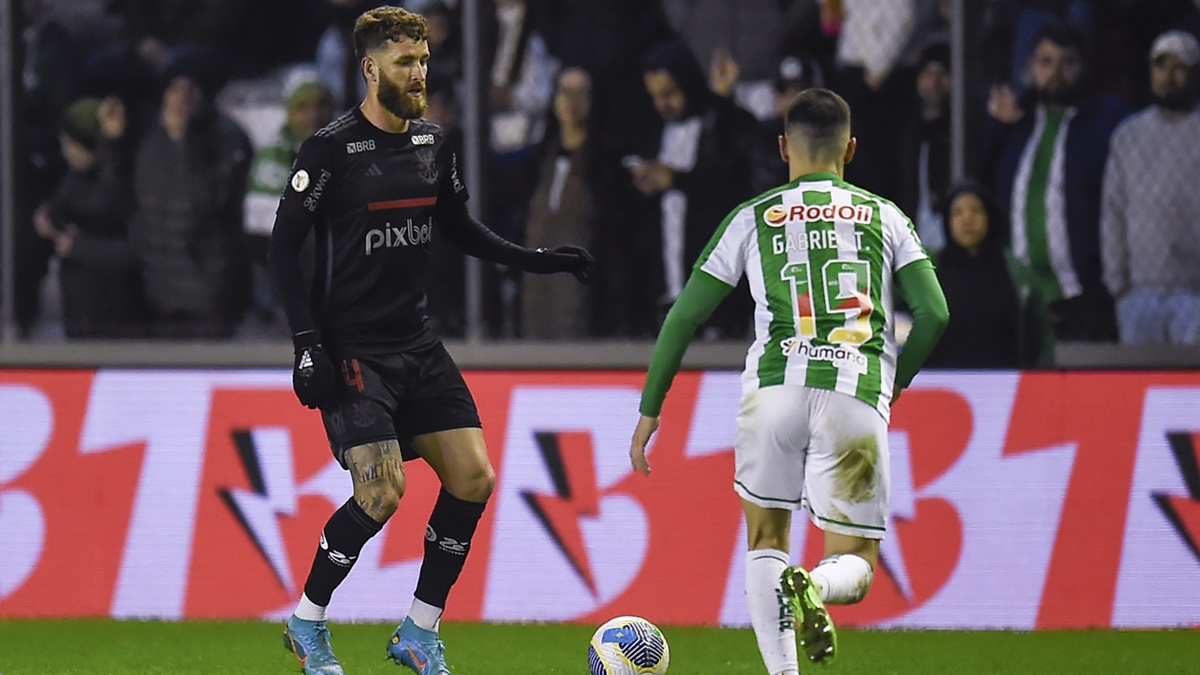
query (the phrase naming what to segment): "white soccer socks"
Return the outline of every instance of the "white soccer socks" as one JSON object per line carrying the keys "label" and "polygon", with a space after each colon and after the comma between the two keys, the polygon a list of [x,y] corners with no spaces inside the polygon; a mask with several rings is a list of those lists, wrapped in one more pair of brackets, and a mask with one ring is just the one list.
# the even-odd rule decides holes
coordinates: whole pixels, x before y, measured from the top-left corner
{"label": "white soccer socks", "polygon": [[788,565],[788,554],[783,551],[768,549],[747,551],[745,570],[746,574],[746,598],[751,621],[765,666],[771,675],[799,675],[793,615],[781,592],[780,579],[782,573]]}
{"label": "white soccer socks", "polygon": [[297,618],[308,621],[323,621],[327,620],[327,607],[318,605],[308,598],[307,594],[302,594],[301,598],[294,613]]}
{"label": "white soccer socks", "polygon": [[862,557],[852,554],[833,555],[822,560],[809,574],[819,590],[823,601],[827,604],[852,604],[861,601],[869,590],[873,577],[873,571],[869,563]]}
{"label": "white soccer socks", "polygon": [[413,601],[407,616],[415,624],[422,629],[434,632],[437,632],[441,616],[444,610],[424,602],[414,597]]}

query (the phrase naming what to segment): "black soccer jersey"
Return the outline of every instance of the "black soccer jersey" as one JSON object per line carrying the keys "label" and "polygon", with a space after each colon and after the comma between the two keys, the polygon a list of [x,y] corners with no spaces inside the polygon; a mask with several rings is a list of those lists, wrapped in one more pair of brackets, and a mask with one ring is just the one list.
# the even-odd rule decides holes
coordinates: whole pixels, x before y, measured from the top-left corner
{"label": "black soccer jersey", "polygon": [[[367,355],[416,349],[435,342],[425,311],[424,281],[432,238],[441,235],[442,215],[465,213],[466,191],[457,170],[457,159],[438,126],[426,120],[412,120],[406,133],[391,134],[373,126],[356,106],[302,144],[277,211],[272,248],[272,275],[280,290],[293,334],[315,329],[327,346],[341,354]],[[315,274],[310,289],[305,289],[297,260],[275,260],[279,251],[296,252],[309,230],[315,228]]]}

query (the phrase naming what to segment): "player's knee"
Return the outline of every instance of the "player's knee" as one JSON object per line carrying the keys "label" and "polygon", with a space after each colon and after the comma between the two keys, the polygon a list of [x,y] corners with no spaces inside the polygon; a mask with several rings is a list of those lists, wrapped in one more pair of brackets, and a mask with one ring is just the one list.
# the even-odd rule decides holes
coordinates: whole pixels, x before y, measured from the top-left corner
{"label": "player's knee", "polygon": [[402,466],[398,464],[393,465],[389,464],[385,473],[386,485],[395,496],[397,504],[404,495],[406,491],[406,481]]}
{"label": "player's knee", "polygon": [[445,486],[450,493],[457,497],[466,501],[481,503],[488,501],[494,490],[496,481],[496,473],[489,463],[482,466],[477,467],[468,473],[458,478]]}
{"label": "player's knee", "polygon": [[496,482],[496,475],[494,470],[489,464],[481,468],[472,479],[471,484],[471,501],[480,502],[488,501],[494,490]]}
{"label": "player's knee", "polygon": [[354,496],[359,506],[373,519],[381,523],[385,522],[397,511],[404,488],[403,479],[398,487],[391,482],[379,482],[371,485],[363,486],[356,490]]}

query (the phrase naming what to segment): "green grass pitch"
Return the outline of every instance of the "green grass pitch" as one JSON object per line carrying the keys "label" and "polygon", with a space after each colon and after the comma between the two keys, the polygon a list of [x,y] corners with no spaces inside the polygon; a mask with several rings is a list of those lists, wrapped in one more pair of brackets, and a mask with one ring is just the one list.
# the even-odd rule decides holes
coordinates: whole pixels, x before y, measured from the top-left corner
{"label": "green grass pitch", "polygon": [[[1165,631],[980,632],[909,631],[869,631],[840,629],[840,652],[833,666],[805,668],[805,672],[886,674],[893,673],[1078,673],[1167,674],[1200,673],[1200,632],[1193,630]],[[281,624],[258,622],[155,622],[96,620],[0,620],[0,671],[1,675],[246,673],[256,675],[299,672],[298,664],[282,647]],[[452,623],[442,626],[448,660],[456,675],[498,675],[587,674],[586,648],[594,627],[566,624],[536,625]],[[662,626],[671,648],[670,675],[764,674],[751,630]],[[394,626],[383,624],[331,624],[334,647],[349,675],[411,672],[384,659],[385,644]]]}

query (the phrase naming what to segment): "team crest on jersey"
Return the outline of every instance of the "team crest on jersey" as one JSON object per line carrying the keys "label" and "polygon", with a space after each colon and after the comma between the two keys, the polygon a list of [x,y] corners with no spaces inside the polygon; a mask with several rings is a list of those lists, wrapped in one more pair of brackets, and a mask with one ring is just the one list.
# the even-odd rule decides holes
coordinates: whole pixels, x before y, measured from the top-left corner
{"label": "team crest on jersey", "polygon": [[418,164],[418,175],[428,184],[435,184],[438,180],[438,172],[436,164],[436,157],[432,148],[424,148],[416,153]]}
{"label": "team crest on jersey", "polygon": [[310,183],[310,177],[306,170],[300,169],[294,173],[291,179],[290,184],[294,191],[301,192],[305,191],[308,187]]}

